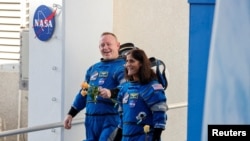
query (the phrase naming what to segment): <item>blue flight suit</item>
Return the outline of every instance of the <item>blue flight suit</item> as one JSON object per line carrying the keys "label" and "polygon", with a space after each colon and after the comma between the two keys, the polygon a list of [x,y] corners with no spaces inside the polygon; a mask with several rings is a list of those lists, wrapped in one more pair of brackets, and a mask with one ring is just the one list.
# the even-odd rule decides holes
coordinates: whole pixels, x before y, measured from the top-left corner
{"label": "blue flight suit", "polygon": [[[151,141],[152,139],[154,128],[158,128],[165,129],[167,117],[166,110],[167,112],[166,96],[163,88],[161,84],[157,81],[153,81],[149,83],[144,85],[137,82],[128,82],[121,85],[119,94],[118,95],[119,106],[119,110],[122,114],[122,119],[119,125],[122,130],[122,141],[142,141],[146,140]],[[147,134],[144,133],[144,125],[150,125],[150,132]]]}
{"label": "blue flight suit", "polygon": [[[107,141],[110,135],[115,129],[119,123],[118,106],[114,106],[116,103],[110,99],[106,99],[99,96],[97,96],[95,101],[90,97],[89,93],[85,96],[81,96],[81,89],[74,99],[72,107],[74,107],[78,112],[86,107],[86,116],[85,123],[86,135],[87,141]],[[102,60],[92,66],[88,69],[85,77],[85,81],[91,86],[104,87],[102,88],[113,89],[117,87],[117,86],[125,81],[124,76],[124,66],[125,62],[124,58],[119,58],[112,60]]]}

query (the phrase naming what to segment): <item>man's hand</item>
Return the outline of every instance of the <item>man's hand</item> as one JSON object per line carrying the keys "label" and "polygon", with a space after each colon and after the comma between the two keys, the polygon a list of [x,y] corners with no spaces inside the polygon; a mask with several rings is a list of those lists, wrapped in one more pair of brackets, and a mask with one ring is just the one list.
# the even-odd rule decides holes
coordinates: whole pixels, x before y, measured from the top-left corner
{"label": "man's hand", "polygon": [[64,120],[64,128],[67,129],[71,129],[71,126],[73,125],[71,125],[73,117],[71,115],[67,115]]}
{"label": "man's hand", "polygon": [[99,87],[99,96],[100,96],[104,98],[110,98],[111,97],[111,93],[110,90],[105,88]]}

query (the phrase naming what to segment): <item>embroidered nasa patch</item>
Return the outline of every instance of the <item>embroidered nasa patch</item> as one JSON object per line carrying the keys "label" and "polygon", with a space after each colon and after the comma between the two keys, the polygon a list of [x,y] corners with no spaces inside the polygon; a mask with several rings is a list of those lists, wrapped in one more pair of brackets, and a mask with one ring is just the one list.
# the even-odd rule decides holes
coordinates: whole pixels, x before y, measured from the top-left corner
{"label": "embroidered nasa patch", "polygon": [[129,94],[126,93],[124,97],[123,98],[123,103],[127,103],[129,98]]}
{"label": "embroidered nasa patch", "polygon": [[96,80],[97,76],[98,76],[98,72],[96,71],[91,75],[90,80]]}

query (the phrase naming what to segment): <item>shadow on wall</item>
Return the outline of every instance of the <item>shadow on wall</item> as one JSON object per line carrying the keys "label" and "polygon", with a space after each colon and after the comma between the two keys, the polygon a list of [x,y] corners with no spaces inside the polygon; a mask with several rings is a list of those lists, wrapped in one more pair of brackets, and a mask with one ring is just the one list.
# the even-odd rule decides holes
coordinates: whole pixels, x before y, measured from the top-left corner
{"label": "shadow on wall", "polygon": [[[0,118],[0,132],[3,131],[11,130],[20,128],[27,127],[28,107],[28,91],[23,91],[19,89],[19,69],[18,65],[13,64],[9,64],[7,65],[0,65]],[[25,134],[22,134],[18,135],[9,136],[1,138],[0,137],[0,141],[27,141],[27,135]]]}

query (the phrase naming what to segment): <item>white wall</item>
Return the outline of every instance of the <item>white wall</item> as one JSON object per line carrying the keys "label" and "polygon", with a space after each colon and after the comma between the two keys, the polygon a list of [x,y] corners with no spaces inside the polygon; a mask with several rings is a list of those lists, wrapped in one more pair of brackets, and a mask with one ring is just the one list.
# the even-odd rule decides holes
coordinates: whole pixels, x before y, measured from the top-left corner
{"label": "white wall", "polygon": [[[29,92],[28,115],[28,125],[29,127],[61,121],[61,114],[62,110],[61,106],[62,100],[62,90],[63,70],[62,66],[63,48],[63,36],[62,32],[63,30],[62,23],[63,25],[62,17],[63,13],[55,16],[56,20],[56,24],[54,33],[52,38],[48,41],[41,41],[37,38],[33,29],[33,19],[35,11],[40,5],[45,5],[49,7],[54,10],[52,6],[54,3],[62,5],[62,1],[58,0],[52,1],[47,0],[45,1],[30,1],[30,16],[29,39]],[[46,130],[38,132],[28,134],[28,141],[51,140],[61,140],[61,133],[60,129],[56,129],[56,132],[52,132],[52,130]],[[54,102],[53,99],[57,99]]]}

